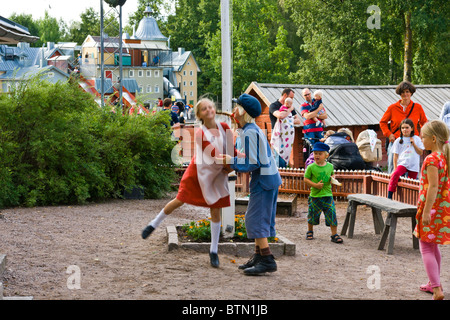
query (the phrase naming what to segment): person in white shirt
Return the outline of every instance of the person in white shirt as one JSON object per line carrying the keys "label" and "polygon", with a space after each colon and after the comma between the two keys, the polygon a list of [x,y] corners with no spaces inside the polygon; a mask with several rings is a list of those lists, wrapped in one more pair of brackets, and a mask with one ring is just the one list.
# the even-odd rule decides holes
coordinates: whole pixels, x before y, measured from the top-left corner
{"label": "person in white shirt", "polygon": [[401,176],[407,172],[409,178],[416,179],[420,168],[420,156],[423,154],[424,146],[421,140],[414,132],[414,123],[408,118],[402,121],[400,125],[401,134],[399,138],[396,139],[392,147],[394,170],[391,176],[388,189],[388,198],[392,200],[393,193],[396,191],[398,182]]}

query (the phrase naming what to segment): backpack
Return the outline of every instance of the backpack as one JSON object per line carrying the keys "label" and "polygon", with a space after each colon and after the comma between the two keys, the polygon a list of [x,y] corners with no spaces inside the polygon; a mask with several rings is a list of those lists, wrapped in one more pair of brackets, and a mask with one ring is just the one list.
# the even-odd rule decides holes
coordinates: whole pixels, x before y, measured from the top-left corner
{"label": "backpack", "polygon": [[365,170],[366,166],[365,163],[360,154],[358,148],[356,144],[352,142],[340,144],[330,150],[328,161],[333,164],[335,170]]}
{"label": "backpack", "polygon": [[369,129],[363,131],[359,134],[357,139],[356,144],[362,157],[365,162],[376,162],[382,160],[382,151],[381,140],[377,138],[376,131]]}

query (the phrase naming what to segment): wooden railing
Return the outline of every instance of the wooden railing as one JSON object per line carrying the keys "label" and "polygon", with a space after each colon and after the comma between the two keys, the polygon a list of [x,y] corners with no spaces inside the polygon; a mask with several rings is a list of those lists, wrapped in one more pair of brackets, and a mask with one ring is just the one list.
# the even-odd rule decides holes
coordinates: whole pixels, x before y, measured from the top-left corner
{"label": "wooden railing", "polygon": [[[335,177],[343,186],[332,185],[332,192],[336,200],[345,200],[349,194],[363,193],[387,197],[390,174],[373,171],[365,171],[361,170],[355,171],[346,171],[336,170]],[[305,169],[279,169],[282,180],[282,184],[279,189],[279,193],[295,193],[302,197],[308,197],[310,190],[304,180]],[[399,181],[397,189],[392,199],[405,203],[416,205],[417,203],[419,191],[419,180],[401,177]],[[250,173],[237,173],[236,188],[236,192],[249,192]],[[185,166],[176,170],[180,179],[186,168]]]}
{"label": "wooden railing", "polygon": [[[340,186],[332,185],[333,196],[338,200],[346,200],[347,195],[351,194],[360,193],[370,194],[387,197],[390,175],[385,173],[370,171],[344,171],[336,170],[335,175],[336,179],[343,184]],[[295,193],[303,197],[308,197],[310,190],[304,180],[305,169],[279,169],[282,180],[282,184],[279,189],[279,193]],[[393,199],[405,203],[416,205],[417,203],[419,187],[419,181],[402,177],[399,181],[396,193],[394,193]],[[237,173],[238,178],[236,182],[236,192],[249,192],[249,182],[250,178],[248,173]]]}

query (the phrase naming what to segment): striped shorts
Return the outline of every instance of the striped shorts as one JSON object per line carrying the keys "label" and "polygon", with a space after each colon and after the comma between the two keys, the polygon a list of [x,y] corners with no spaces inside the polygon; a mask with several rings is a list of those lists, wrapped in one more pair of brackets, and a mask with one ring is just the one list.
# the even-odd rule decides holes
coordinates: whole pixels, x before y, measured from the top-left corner
{"label": "striped shorts", "polygon": [[326,226],[337,226],[336,210],[334,202],[333,197],[308,197],[308,223],[312,225],[318,225],[320,222],[320,216],[322,212],[324,213]]}

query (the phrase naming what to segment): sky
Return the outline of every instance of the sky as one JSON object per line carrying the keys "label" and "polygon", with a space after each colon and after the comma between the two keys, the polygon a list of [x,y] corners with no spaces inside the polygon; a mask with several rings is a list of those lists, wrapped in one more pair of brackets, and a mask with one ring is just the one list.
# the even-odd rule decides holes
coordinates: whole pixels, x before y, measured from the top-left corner
{"label": "sky", "polygon": [[[10,17],[13,13],[20,14],[32,14],[34,20],[36,20],[44,17],[46,9],[50,16],[56,18],[58,21],[61,17],[69,26],[71,20],[76,21],[81,21],[80,14],[90,7],[93,7],[95,11],[100,12],[100,0],[76,0],[72,1],[64,0],[3,0],[4,2],[0,10],[0,15],[6,18]],[[128,22],[128,15],[137,10],[138,4],[138,0],[127,0],[125,4],[122,7],[123,26],[125,26]],[[105,1],[103,4],[105,13],[109,11],[110,7]]]}

